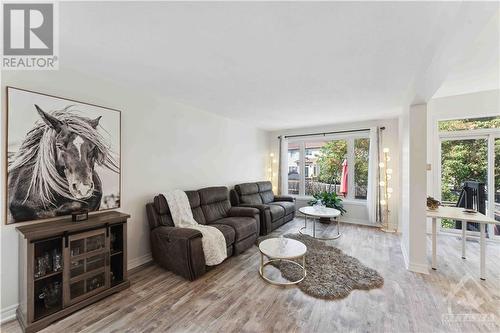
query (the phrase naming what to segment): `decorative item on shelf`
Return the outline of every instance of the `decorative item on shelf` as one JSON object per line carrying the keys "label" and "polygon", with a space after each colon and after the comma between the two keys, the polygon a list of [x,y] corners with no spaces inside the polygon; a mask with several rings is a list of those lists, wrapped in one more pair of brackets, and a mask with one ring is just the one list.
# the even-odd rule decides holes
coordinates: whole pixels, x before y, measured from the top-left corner
{"label": "decorative item on shelf", "polygon": [[71,249],[71,256],[76,256],[80,254],[80,247],[75,247]]}
{"label": "decorative item on shelf", "polygon": [[97,289],[104,285],[102,280],[100,278],[96,277],[92,279],[88,285],[88,291],[93,291],[91,290]]}
{"label": "decorative item on shelf", "polygon": [[62,260],[62,256],[61,252],[56,249],[55,248],[52,252],[52,270],[55,272],[62,270],[63,266]]}
{"label": "decorative item on shelf", "polygon": [[102,237],[95,237],[87,239],[87,252],[89,252],[101,249],[105,247],[104,238]]}
{"label": "decorative item on shelf", "polygon": [[383,155],[383,160],[379,163],[380,171],[380,180],[379,185],[381,189],[380,194],[381,217],[382,227],[381,229],[386,232],[397,232],[397,226],[391,226],[389,222],[390,211],[389,206],[389,199],[392,197],[393,189],[390,185],[392,178],[393,169],[389,167],[389,162],[391,161],[391,157],[389,155],[390,150],[387,147],[382,149]]}
{"label": "decorative item on shelf", "polygon": [[428,211],[429,210],[437,210],[438,208],[441,204],[441,202],[437,200],[430,196],[428,196],[427,199],[427,203],[426,203]]}
{"label": "decorative item on shelf", "polygon": [[115,247],[116,237],[115,233],[111,232],[110,239],[110,246],[111,252],[114,252],[115,251]]}
{"label": "decorative item on shelf", "polygon": [[39,299],[43,299],[44,305],[46,309],[50,309],[55,307],[61,304],[61,284],[59,281],[55,281],[42,288],[41,293],[38,295]]}
{"label": "decorative item on shelf", "polygon": [[80,210],[78,211],[72,212],[72,221],[74,222],[78,222],[88,220],[88,210]]}
{"label": "decorative item on shelf", "polygon": [[50,252],[44,252],[43,255],[36,258],[34,277],[39,278],[51,273],[54,273],[62,270],[63,266],[62,254],[59,249],[54,249]]}
{"label": "decorative item on shelf", "polygon": [[48,252],[45,252],[43,255],[36,258],[36,263],[35,272],[34,274],[35,278],[39,278],[44,276],[49,272],[51,271],[50,264],[50,258]]}

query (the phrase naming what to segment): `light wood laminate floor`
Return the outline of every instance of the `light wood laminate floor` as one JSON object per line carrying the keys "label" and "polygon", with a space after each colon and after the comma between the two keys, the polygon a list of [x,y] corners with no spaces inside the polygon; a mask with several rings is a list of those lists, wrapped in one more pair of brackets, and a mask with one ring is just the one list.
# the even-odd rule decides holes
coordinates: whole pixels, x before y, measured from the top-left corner
{"label": "light wood laminate floor", "polygon": [[[334,301],[316,299],[304,294],[296,287],[278,287],[267,283],[258,275],[259,253],[256,246],[239,256],[231,258],[196,281],[189,282],[155,265],[150,265],[131,275],[131,288],[96,303],[52,325],[41,332],[291,332],[429,332],[456,331],[463,332],[500,331],[500,245],[491,243],[487,245],[487,281],[479,281],[479,243],[468,241],[468,260],[461,260],[461,241],[455,236],[438,236],[438,258],[439,270],[427,275],[412,273],[405,269],[400,247],[400,239],[398,235],[384,233],[374,228],[342,224],[343,235],[340,239],[328,242],[380,272],[386,281],[382,288],[369,291],[355,290],[345,299]],[[299,218],[275,231],[276,235],[297,231],[298,227],[303,225],[303,218]],[[1,332],[20,332],[20,328],[15,320],[1,326]]]}

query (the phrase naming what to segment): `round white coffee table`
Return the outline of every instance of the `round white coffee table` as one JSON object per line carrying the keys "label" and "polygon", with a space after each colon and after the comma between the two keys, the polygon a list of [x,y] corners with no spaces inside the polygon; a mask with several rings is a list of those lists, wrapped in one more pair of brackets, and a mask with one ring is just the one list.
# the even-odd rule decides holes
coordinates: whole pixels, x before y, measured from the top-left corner
{"label": "round white coffee table", "polygon": [[[266,281],[272,284],[279,285],[291,285],[299,283],[306,277],[305,260],[305,255],[307,251],[306,245],[299,241],[283,237],[272,238],[262,241],[259,245],[259,249],[261,254],[261,258],[259,270],[260,276]],[[285,261],[293,264],[301,268],[303,272],[303,276],[296,281],[284,282],[273,281],[264,275],[264,267],[274,262],[278,262],[279,261]],[[297,259],[302,257],[302,265],[291,259]],[[265,261],[263,256],[266,256],[269,260]]]}
{"label": "round white coffee table", "polygon": [[[325,207],[319,207],[307,206],[299,208],[299,212],[303,214],[305,218],[305,226],[299,229],[299,233],[304,234],[308,233],[303,232],[307,227],[307,217],[313,217],[313,232],[312,237],[317,239],[326,240],[333,240],[338,238],[341,236],[340,229],[340,223],[336,218],[341,215],[340,211],[336,209]],[[316,218],[327,218],[332,219],[332,218],[336,221],[337,225],[337,235],[333,237],[327,238],[316,237]]]}

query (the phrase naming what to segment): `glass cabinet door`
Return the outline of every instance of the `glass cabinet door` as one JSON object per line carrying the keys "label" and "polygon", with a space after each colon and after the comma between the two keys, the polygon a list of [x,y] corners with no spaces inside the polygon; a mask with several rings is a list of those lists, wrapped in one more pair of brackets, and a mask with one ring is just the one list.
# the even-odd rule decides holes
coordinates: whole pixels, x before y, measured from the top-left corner
{"label": "glass cabinet door", "polygon": [[109,264],[110,258],[109,241],[106,230],[104,228],[75,235],[69,236],[69,245],[67,251],[68,264],[66,266],[65,275],[67,283],[65,289],[65,301],[66,305],[77,302],[98,292],[109,287]]}

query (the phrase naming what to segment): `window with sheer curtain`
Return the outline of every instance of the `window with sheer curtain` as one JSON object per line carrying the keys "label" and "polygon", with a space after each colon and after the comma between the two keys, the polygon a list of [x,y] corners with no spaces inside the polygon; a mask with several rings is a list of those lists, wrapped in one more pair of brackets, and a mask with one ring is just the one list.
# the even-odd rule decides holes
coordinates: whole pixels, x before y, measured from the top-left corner
{"label": "window with sheer curtain", "polygon": [[367,133],[357,133],[350,135],[303,138],[299,140],[289,140],[288,145],[287,163],[288,177],[288,194],[292,195],[309,197],[316,193],[324,191],[334,191],[348,199],[357,200],[366,200],[368,183],[369,138]]}

